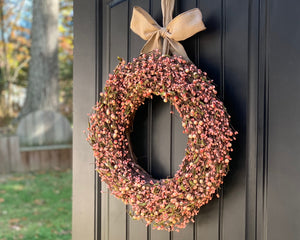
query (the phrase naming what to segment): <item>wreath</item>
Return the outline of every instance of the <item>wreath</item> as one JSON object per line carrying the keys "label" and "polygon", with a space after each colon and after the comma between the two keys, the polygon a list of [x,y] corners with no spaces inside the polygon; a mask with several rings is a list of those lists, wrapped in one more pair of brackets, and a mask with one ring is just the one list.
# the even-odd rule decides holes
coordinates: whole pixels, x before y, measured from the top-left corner
{"label": "wreath", "polygon": [[[163,55],[158,49],[148,53],[144,53],[127,63],[121,59],[113,74],[110,74],[104,89],[89,119],[88,140],[92,146],[96,162],[96,168],[101,178],[107,185],[113,195],[132,206],[131,216],[135,219],[143,219],[147,225],[152,224],[153,228],[171,231],[184,228],[189,221],[193,221],[193,217],[198,213],[200,207],[208,202],[218,190],[228,170],[228,164],[231,159],[229,155],[236,132],[231,129],[229,121],[230,117],[223,104],[216,96],[217,92],[212,80],[208,79],[207,74],[199,69],[191,62],[175,55],[171,56]],[[180,115],[184,131],[188,136],[187,146],[185,150],[185,155],[174,177],[160,180],[154,178],[138,165],[133,153],[130,141],[130,132],[137,109],[148,99],[154,96],[161,96],[164,102],[168,102],[173,105]]]}

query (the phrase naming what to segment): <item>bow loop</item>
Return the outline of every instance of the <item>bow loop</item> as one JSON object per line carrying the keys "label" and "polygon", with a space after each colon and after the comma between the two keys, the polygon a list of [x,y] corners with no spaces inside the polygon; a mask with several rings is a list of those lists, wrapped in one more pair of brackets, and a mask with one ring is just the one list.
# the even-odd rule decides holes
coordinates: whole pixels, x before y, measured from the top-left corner
{"label": "bow loop", "polygon": [[201,11],[197,8],[196,8],[189,10],[175,17],[167,26],[167,31],[171,33],[171,38],[175,40],[176,41],[182,41],[192,36],[197,33],[206,29],[206,28],[202,20],[202,15]]}
{"label": "bow loop", "polygon": [[[170,0],[171,6],[165,4],[169,1],[162,1],[164,21],[168,25],[163,27],[159,26],[155,20],[143,9],[140,7],[134,7],[130,26],[133,31],[143,39],[147,41],[143,48],[142,47],[141,53],[147,53],[155,49],[159,49],[160,50],[165,49],[165,41],[170,46],[166,49],[170,49],[171,53],[182,57],[187,60],[189,60],[187,55],[182,45],[178,42],[186,39],[190,37],[200,31],[205,30],[205,26],[202,20],[202,15],[200,10],[196,8],[192,9],[181,14],[171,20],[174,4],[174,0]],[[162,44],[162,37],[164,40],[164,44]]]}
{"label": "bow loop", "polygon": [[140,7],[136,6],[133,8],[133,12],[130,26],[131,30],[141,37],[141,38],[145,40],[149,40],[152,36],[154,32],[158,31],[161,28],[153,18],[143,9]]}

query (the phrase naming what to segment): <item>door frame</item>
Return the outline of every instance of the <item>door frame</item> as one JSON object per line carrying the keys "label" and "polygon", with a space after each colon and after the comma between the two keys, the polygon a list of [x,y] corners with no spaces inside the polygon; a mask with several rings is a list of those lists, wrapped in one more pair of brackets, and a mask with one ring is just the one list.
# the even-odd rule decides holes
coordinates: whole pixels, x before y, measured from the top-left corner
{"label": "door frame", "polygon": [[102,48],[101,37],[102,20],[100,19],[102,15],[102,1],[94,0],[88,0],[82,1],[78,0],[74,0],[74,64],[73,103],[74,107],[73,120],[74,124],[73,133],[73,163],[72,224],[72,240],[93,239],[100,239],[100,230],[101,230],[99,221],[101,221],[99,209],[101,202],[101,196],[99,192],[101,184],[95,170],[93,154],[90,145],[86,140],[86,136],[84,132],[88,126],[88,114],[92,112],[92,107],[97,100],[101,87],[102,63],[101,65]]}

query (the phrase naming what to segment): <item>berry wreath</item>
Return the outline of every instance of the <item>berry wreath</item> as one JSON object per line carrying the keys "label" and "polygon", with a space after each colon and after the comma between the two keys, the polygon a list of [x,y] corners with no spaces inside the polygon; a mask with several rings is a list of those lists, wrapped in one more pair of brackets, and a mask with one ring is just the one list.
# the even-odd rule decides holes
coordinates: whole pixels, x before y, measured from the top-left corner
{"label": "berry wreath", "polygon": [[[121,61],[107,81],[105,88],[89,119],[88,140],[92,146],[96,162],[96,168],[101,178],[107,185],[113,195],[132,206],[132,218],[137,219],[143,219],[147,225],[151,224],[156,229],[172,231],[184,228],[189,221],[193,221],[193,217],[198,213],[200,207],[208,202],[218,190],[228,170],[228,164],[231,159],[229,153],[232,149],[232,141],[237,133],[232,130],[229,121],[230,117],[221,101],[217,99],[215,87],[207,77],[206,73],[197,68],[194,64],[176,56],[162,56],[159,50],[146,54],[142,54],[131,62]],[[170,102],[176,109],[180,115],[184,132],[188,135],[188,139],[184,157],[180,166],[173,178],[158,180],[154,178],[138,165],[131,148],[129,136],[134,117],[136,111],[146,98],[152,98],[153,95],[161,96],[164,102]]]}

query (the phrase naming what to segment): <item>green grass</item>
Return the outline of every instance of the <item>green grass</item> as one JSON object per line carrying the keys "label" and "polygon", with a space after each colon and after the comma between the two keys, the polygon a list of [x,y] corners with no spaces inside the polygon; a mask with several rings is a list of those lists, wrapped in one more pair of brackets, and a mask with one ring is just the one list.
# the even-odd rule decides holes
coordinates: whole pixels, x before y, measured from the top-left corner
{"label": "green grass", "polygon": [[70,170],[63,172],[51,172],[31,174],[18,174],[12,175],[3,180],[0,179],[0,240],[29,239],[27,240],[38,239],[45,239],[49,240],[54,239],[60,240],[71,239],[71,190],[72,175]]}

